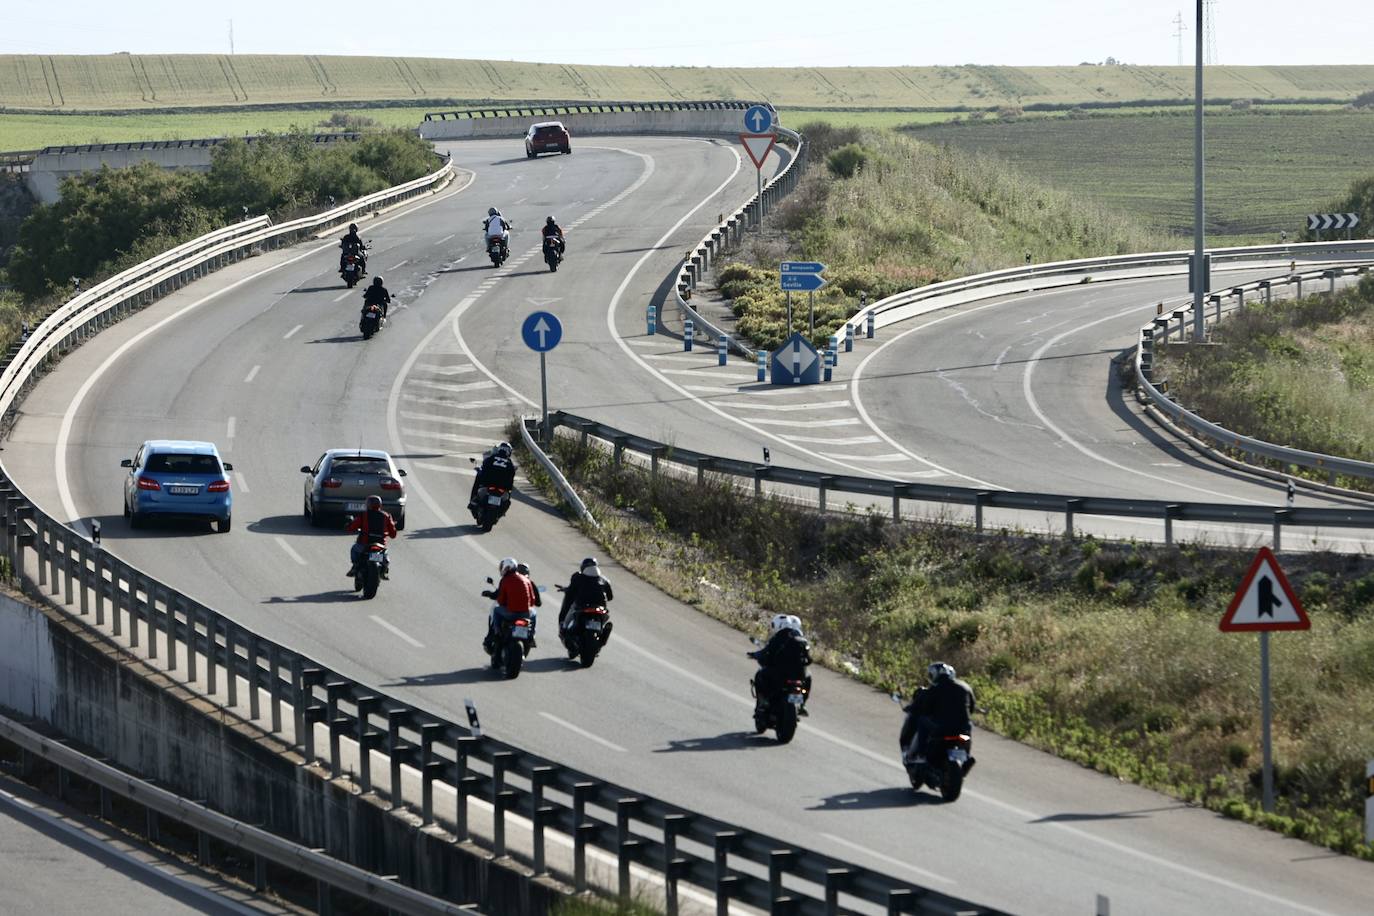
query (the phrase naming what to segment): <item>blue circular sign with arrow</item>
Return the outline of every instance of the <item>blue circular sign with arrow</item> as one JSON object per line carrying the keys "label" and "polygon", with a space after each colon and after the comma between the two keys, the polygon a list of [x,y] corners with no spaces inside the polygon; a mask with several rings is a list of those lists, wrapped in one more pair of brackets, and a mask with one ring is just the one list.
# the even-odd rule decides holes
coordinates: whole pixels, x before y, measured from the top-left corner
{"label": "blue circular sign with arrow", "polygon": [[744,117],[746,130],[755,134],[767,133],[773,125],[774,116],[772,111],[764,105],[753,105],[746,110]]}
{"label": "blue circular sign with arrow", "polygon": [[560,321],[552,313],[544,311],[535,311],[524,320],[521,331],[524,342],[532,350],[542,353],[554,349],[561,340],[562,328]]}

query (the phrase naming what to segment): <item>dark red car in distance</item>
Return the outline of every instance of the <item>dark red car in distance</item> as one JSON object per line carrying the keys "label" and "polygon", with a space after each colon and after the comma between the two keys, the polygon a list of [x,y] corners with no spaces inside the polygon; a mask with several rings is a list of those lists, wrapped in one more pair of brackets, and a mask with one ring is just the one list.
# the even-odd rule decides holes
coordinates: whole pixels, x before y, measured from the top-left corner
{"label": "dark red car in distance", "polygon": [[525,149],[528,159],[545,152],[571,153],[570,138],[569,131],[560,121],[534,123],[528,130],[525,137]]}

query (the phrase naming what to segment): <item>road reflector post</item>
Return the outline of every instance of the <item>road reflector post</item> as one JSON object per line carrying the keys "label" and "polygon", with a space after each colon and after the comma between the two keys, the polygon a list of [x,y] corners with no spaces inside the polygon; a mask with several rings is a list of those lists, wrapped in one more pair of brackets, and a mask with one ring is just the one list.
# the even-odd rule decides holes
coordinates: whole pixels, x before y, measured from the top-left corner
{"label": "road reflector post", "polygon": [[656,334],[657,322],[657,306],[650,304],[647,309],[647,334],[651,336]]}
{"label": "road reflector post", "polygon": [[689,318],[684,322],[683,343],[683,348],[685,352],[690,352],[693,348],[694,324],[693,320]]}
{"label": "road reflector post", "polygon": [[1301,299],[1303,294],[1302,289],[1303,283],[1303,279],[1301,275],[1296,275],[1292,278],[1296,282],[1297,288],[1297,298]]}
{"label": "road reflector post", "polygon": [[835,351],[828,347],[824,354],[824,367],[823,374],[825,382],[831,382],[835,357]]}
{"label": "road reflector post", "polygon": [[852,352],[854,340],[854,328],[852,323],[846,323],[844,327],[845,331],[845,337],[844,352]]}
{"label": "road reflector post", "polygon": [[756,355],[757,359],[757,382],[764,382],[766,379],[767,365],[767,351],[759,350]]}
{"label": "road reflector post", "polygon": [[718,366],[723,366],[727,365],[728,351],[728,337],[723,334],[719,336],[717,351],[718,361]]}
{"label": "road reflector post", "polygon": [[831,335],[829,338],[829,350],[836,356],[832,364],[834,366],[838,365],[839,342],[838,335]]}
{"label": "road reflector post", "polygon": [[866,320],[866,337],[869,339],[873,339],[875,335],[875,313],[871,311],[867,313]]}

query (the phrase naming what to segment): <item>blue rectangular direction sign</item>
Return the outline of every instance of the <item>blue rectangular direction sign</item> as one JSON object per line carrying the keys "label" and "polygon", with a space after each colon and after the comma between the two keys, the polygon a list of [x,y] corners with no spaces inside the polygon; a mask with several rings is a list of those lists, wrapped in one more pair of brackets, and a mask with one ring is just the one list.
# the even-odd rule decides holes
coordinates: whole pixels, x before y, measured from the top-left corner
{"label": "blue rectangular direction sign", "polygon": [[816,274],[823,273],[826,269],[825,265],[818,262],[781,262],[780,272],[785,274],[790,273],[801,273]]}
{"label": "blue rectangular direction sign", "polygon": [[783,273],[780,278],[780,290],[785,291],[813,291],[819,289],[826,284],[826,280],[818,273]]}

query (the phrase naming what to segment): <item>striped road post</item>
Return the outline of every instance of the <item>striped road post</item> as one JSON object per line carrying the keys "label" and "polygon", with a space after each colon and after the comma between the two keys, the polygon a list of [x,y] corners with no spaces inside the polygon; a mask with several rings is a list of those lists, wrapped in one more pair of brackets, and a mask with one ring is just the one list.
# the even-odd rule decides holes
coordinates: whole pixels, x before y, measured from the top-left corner
{"label": "striped road post", "polygon": [[646,318],[647,316],[647,334],[651,336],[656,335],[657,321],[657,307],[651,303],[647,309]]}
{"label": "striped road post", "polygon": [[835,355],[835,358],[832,362],[832,366],[837,366],[838,362],[839,342],[838,335],[831,335],[829,339],[829,351]]}
{"label": "striped road post", "polygon": [[763,350],[759,350],[756,355],[757,357],[757,382],[763,382],[766,380],[767,366],[767,352]]}
{"label": "striped road post", "polygon": [[846,323],[844,327],[845,332],[844,353],[852,352],[854,341],[854,327],[852,323]]}
{"label": "striped road post", "polygon": [[689,352],[693,350],[694,322],[690,318],[684,322],[683,343],[684,352]]}
{"label": "striped road post", "polygon": [[836,359],[836,352],[833,348],[827,348],[824,354],[824,363],[823,378],[824,382],[831,382]]}
{"label": "striped road post", "polygon": [[727,365],[728,349],[728,337],[722,333],[719,337],[717,348],[718,365],[723,366]]}
{"label": "striped road post", "polygon": [[872,340],[875,336],[875,313],[871,311],[867,313],[866,320],[866,337]]}

